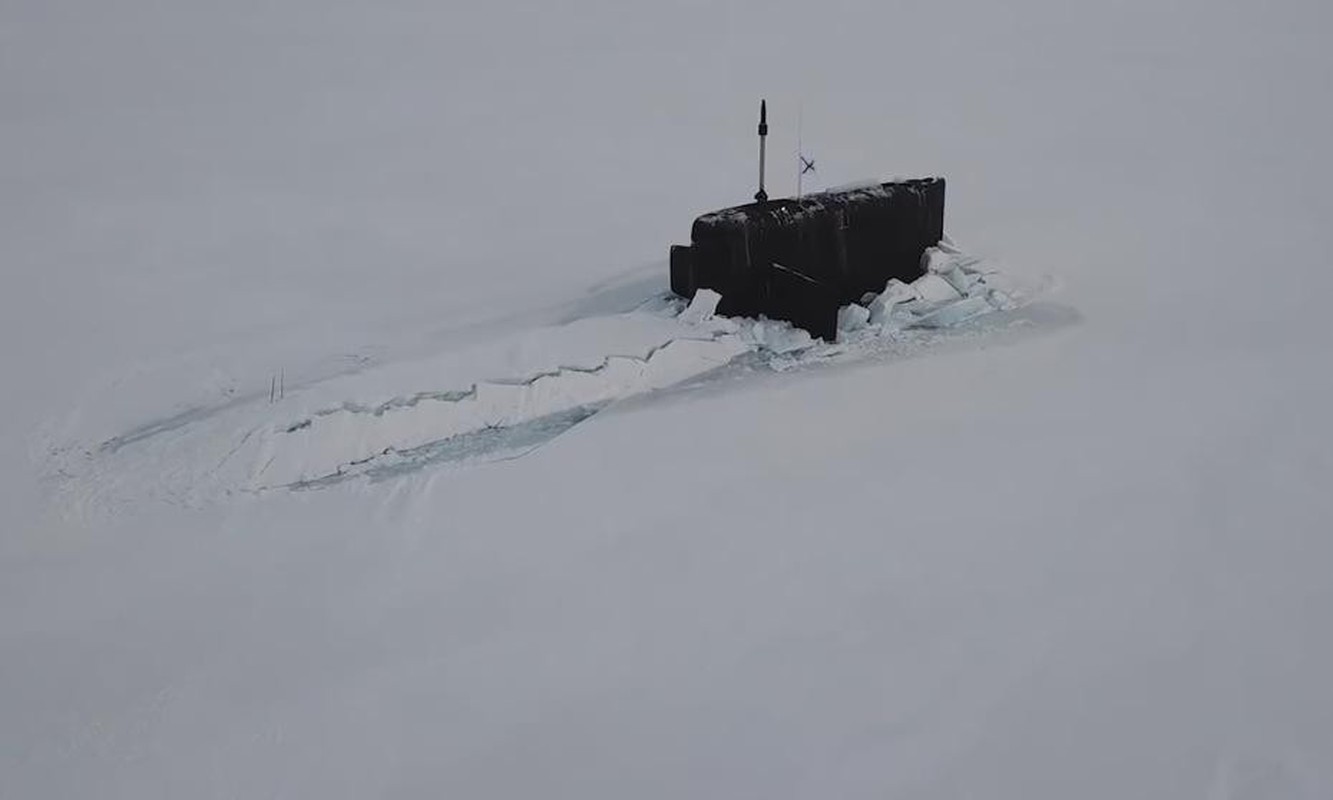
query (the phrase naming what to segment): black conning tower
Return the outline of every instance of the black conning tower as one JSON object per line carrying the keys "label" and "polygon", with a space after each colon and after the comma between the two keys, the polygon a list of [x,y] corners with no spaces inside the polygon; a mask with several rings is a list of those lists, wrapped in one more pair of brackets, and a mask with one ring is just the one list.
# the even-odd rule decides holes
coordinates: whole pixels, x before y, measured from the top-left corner
{"label": "black conning tower", "polygon": [[710,288],[723,296],[718,312],[731,316],[764,316],[790,321],[821,338],[835,339],[838,307],[857,301],[867,292],[880,292],[891,277],[908,282],[922,275],[922,256],[927,248],[938,243],[943,235],[945,181],[940,176],[891,182],[808,195],[801,198],[756,202],[703,215],[693,223],[690,246],[672,246],[670,257],[671,289],[680,296],[691,299],[698,288]]}

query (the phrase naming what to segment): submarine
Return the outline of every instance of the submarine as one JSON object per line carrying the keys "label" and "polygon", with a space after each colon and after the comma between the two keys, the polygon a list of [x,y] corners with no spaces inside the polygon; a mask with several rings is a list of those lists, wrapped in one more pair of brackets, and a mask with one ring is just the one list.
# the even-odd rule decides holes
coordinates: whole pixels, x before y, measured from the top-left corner
{"label": "submarine", "polygon": [[941,242],[944,230],[945,179],[939,176],[905,179],[769,200],[764,187],[767,126],[766,101],[761,101],[759,124],[759,188],[753,202],[703,214],[693,221],[689,245],[673,245],[669,252],[670,289],[675,294],[689,301],[698,289],[710,289],[722,296],[716,312],[724,316],[760,317],[786,321],[830,342],[836,338],[838,310],[844,305],[861,302],[865,294],[882,292],[890,279],[911,282],[925,273],[923,257],[927,249]]}

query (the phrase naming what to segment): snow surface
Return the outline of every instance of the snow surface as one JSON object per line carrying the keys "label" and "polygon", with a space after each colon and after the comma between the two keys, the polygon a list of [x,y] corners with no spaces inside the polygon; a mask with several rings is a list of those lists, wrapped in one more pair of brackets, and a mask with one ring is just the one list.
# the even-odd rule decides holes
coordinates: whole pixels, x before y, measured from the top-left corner
{"label": "snow surface", "polygon": [[[426,3],[7,0],[0,14],[0,797],[684,797],[1325,798],[1333,796],[1333,433],[1328,306],[1333,126],[1327,3],[1059,2],[631,4],[565,0],[458,8]],[[948,226],[1004,277],[1045,290],[1037,302],[997,311],[988,292],[948,303],[990,313],[956,327],[885,337],[884,322],[928,316],[918,288],[897,288],[817,360],[790,326],[750,325],[763,367],[670,374],[675,389],[621,397],[589,417],[582,396],[500,446],[482,431],[450,453],[429,452],[313,491],[244,492],[204,457],[257,413],[291,427],[330,408],[355,435],[321,437],[318,454],[291,460],[286,476],[311,476],[395,435],[340,404],[395,410],[398,400],[646,353],[682,332],[665,304],[665,250],[700,212],[741,202],[752,192],[754,104],[769,98],[771,192],[794,185],[795,108],[828,185],[889,173],[948,177]],[[960,253],[940,252],[930,293],[979,291]]]}

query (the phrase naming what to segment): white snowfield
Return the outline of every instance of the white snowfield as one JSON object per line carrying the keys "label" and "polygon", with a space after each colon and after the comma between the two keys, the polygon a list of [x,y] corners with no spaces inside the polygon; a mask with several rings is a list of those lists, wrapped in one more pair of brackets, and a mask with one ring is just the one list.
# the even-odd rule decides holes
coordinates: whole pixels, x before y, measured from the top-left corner
{"label": "white snowfield", "polygon": [[[192,507],[228,497],[280,489],[314,489],[359,477],[396,478],[416,470],[518,457],[613,404],[696,380],[732,363],[749,370],[757,365],[780,370],[834,360],[876,356],[887,347],[926,346],[935,338],[922,332],[958,328],[995,312],[1012,311],[1036,298],[1042,286],[1022,287],[946,241],[923,255],[924,275],[908,284],[892,279],[883,291],[841,310],[838,343],[824,343],[782,321],[717,318],[718,293],[702,289],[689,304],[661,293],[643,298],[634,312],[585,317],[559,325],[497,328],[492,336],[421,360],[393,363],[295,387],[289,396],[284,378],[278,389],[242,402],[232,400],[146,420],[115,434],[84,429],[84,439],[41,441],[36,449],[50,454],[45,476],[61,492],[63,508],[78,515],[111,512],[148,498]],[[1003,327],[1030,324],[1034,320],[1005,317]],[[83,426],[108,423],[94,416],[81,420]]]}
{"label": "white snowfield", "polygon": [[[575,800],[1328,800],[1333,797],[1333,194],[1333,5],[1326,0],[886,3],[872,0],[704,2],[329,0],[7,0],[0,2],[0,800],[233,798]],[[768,99],[770,195],[794,193],[799,118],[811,192],[869,175],[945,176],[947,228],[980,262],[944,242],[923,278],[842,309],[839,341],[821,344],[781,323],[727,321],[668,298],[665,256],[699,214],[745,202],[756,190],[755,112]]]}

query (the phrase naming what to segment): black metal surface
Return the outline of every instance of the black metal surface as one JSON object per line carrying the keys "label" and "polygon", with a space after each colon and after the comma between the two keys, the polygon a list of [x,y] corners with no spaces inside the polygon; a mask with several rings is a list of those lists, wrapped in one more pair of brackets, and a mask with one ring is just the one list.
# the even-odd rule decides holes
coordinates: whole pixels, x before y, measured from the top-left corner
{"label": "black metal surface", "polygon": [[698,288],[710,288],[723,295],[718,312],[731,316],[764,316],[786,320],[822,338],[834,339],[838,307],[859,300],[866,292],[880,292],[891,277],[910,282],[922,274],[921,262],[925,249],[939,242],[943,234],[945,180],[936,176],[808,195],[802,198],[753,203],[703,215],[693,223],[690,246],[672,246],[670,256],[671,288],[674,293],[690,299]]}

